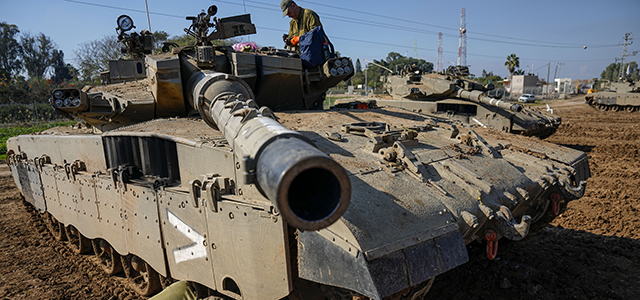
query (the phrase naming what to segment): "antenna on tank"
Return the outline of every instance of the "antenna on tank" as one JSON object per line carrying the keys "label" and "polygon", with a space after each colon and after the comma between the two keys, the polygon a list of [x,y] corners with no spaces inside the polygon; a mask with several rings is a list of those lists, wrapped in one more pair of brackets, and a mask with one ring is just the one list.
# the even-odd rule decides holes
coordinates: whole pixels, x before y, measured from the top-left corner
{"label": "antenna on tank", "polygon": [[148,23],[149,32],[153,32],[151,30],[150,19],[148,7],[148,3],[147,0],[145,0],[146,11],[148,22]]}

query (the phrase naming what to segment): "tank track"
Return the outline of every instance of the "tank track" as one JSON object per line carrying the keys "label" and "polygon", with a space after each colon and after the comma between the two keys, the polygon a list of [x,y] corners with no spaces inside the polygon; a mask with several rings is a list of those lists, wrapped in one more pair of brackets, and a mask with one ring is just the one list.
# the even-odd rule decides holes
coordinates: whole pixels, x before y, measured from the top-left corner
{"label": "tank track", "polygon": [[98,264],[98,262],[92,252],[85,254],[75,254],[69,247],[68,242],[58,241],[48,229],[44,221],[41,216],[34,207],[23,199],[22,203],[30,216],[30,224],[34,227],[37,232],[41,234],[44,245],[49,247],[74,263],[81,272],[85,275],[93,282],[104,282],[107,290],[112,296],[108,300],[144,300],[149,298],[138,295],[133,289],[128,286],[126,279],[115,276],[110,276],[104,273]]}
{"label": "tank track", "polygon": [[632,113],[640,111],[640,106],[623,106],[612,104],[599,103],[594,97],[589,97],[588,95],[585,99],[588,105],[595,109],[603,111],[624,112]]}

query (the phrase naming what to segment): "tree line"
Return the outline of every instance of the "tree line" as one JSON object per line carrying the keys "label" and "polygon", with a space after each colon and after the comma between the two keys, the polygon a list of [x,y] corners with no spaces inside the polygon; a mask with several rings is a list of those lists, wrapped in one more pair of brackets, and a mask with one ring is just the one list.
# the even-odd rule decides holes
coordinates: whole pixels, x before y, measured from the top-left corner
{"label": "tree line", "polygon": [[53,85],[72,81],[78,70],[71,65],[64,62],[64,54],[49,37],[41,33],[36,35],[29,33],[21,33],[16,25],[0,22],[0,104],[26,103],[43,102],[44,96],[48,94]]}
{"label": "tree line", "polygon": [[[88,84],[95,85],[99,84],[101,72],[108,70],[108,62],[123,57],[120,45],[115,34],[81,43],[75,53],[76,65],[65,62],[65,53],[59,49],[53,40],[44,34],[21,33],[17,25],[0,22],[0,105],[19,103],[26,104],[43,103],[48,100],[50,91],[58,87],[81,87]],[[411,66],[413,70],[429,73],[435,69],[433,63],[420,59],[408,57],[391,51],[385,58],[365,64],[365,73],[359,58],[355,63],[355,74],[347,82],[341,83],[342,87],[367,83],[368,86],[382,92],[381,78],[391,71],[397,72],[406,66]],[[625,65],[621,74],[620,63],[612,63],[601,74],[601,80],[615,81],[622,77],[639,81],[638,66],[634,61]],[[164,42],[168,42],[183,46],[193,45],[195,41],[192,36],[186,35],[170,37],[165,31],[152,32],[154,39],[155,49],[161,49]],[[524,74],[523,70],[519,69],[519,59],[514,53],[507,57],[505,64],[511,76],[515,74]],[[483,69],[481,76],[473,78],[481,82],[498,84],[501,78]],[[230,40],[213,42],[217,45],[230,45],[238,41]]]}
{"label": "tree line", "polygon": [[[120,52],[122,47],[118,41],[115,33],[98,39],[81,43],[75,52],[76,58],[75,66],[66,62],[64,53],[51,38],[42,33],[36,34],[20,32],[18,26],[4,22],[0,22],[0,105],[13,104],[30,104],[47,102],[51,90],[61,87],[81,87],[85,85],[98,85],[100,81],[100,73],[108,70],[108,61],[127,57]],[[164,42],[170,42],[182,47],[195,44],[195,39],[188,35],[170,37],[166,32],[162,31],[153,32],[155,49],[161,49]],[[13,114],[0,111],[0,116],[5,117]],[[233,41],[222,42],[218,40],[217,45],[233,43]]]}

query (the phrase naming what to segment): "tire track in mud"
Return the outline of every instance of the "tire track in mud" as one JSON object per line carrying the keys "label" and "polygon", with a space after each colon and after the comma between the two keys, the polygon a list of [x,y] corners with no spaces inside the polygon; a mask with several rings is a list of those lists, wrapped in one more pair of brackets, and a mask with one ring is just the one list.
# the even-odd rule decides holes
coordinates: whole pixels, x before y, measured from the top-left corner
{"label": "tire track in mud", "polygon": [[[74,253],[65,243],[57,240],[51,235],[39,214],[30,204],[23,202],[24,208],[30,215],[30,222],[32,226],[36,228],[43,238],[53,250],[62,255],[66,260],[71,261],[80,272],[83,277],[87,277],[92,284],[98,285],[98,288],[107,292],[101,299],[108,299],[112,300],[119,299],[125,299],[129,300],[140,299],[147,299],[137,295],[134,291],[126,286],[126,279],[118,276],[109,276],[102,271],[98,265],[98,261],[91,253],[82,255]],[[100,299],[93,297],[96,295],[91,295],[91,299]]]}
{"label": "tire track in mud", "polygon": [[[470,262],[437,277],[426,299],[640,299],[640,188],[640,113],[634,114],[596,111],[576,99],[550,105],[563,119],[563,124],[556,133],[545,140],[587,152],[592,174],[584,197],[570,202],[560,216],[540,221],[525,240],[517,242],[500,240],[497,260],[486,260],[484,244],[472,243],[469,247]],[[144,299],[135,295],[127,286],[124,278],[106,276],[98,266],[92,256],[74,254],[62,243],[54,240],[31,207],[32,215],[27,214],[11,177],[6,172],[6,166],[0,166],[0,275],[0,299]]]}
{"label": "tire track in mud", "polygon": [[474,243],[470,245],[470,262],[438,277],[427,299],[640,299],[640,188],[640,113],[631,114],[623,112],[602,112],[591,108],[582,101],[573,100],[557,105],[552,104],[556,114],[561,115],[563,123],[556,133],[545,140],[586,152],[588,156],[592,176],[588,181],[585,195],[580,199],[569,202],[565,211],[555,218],[548,216],[534,227],[528,237],[518,243],[501,239],[497,259],[491,262],[484,257],[484,244]]}
{"label": "tire track in mud", "polygon": [[0,161],[0,191],[2,191],[0,198],[0,299],[79,299],[128,300],[147,299],[138,295],[126,285],[126,279],[118,276],[108,276],[99,268],[97,259],[92,255],[80,255],[73,252],[62,242],[55,240],[46,227],[38,212],[29,204],[23,201],[14,183],[7,165]]}

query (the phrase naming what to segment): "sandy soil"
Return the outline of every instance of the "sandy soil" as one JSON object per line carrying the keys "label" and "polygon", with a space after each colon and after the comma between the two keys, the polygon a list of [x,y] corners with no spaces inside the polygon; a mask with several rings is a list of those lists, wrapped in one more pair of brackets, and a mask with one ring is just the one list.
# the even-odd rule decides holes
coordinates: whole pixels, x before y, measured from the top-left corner
{"label": "sandy soil", "polygon": [[[534,228],[525,240],[518,242],[500,241],[498,256],[493,262],[484,258],[484,244],[470,244],[470,262],[438,277],[426,299],[640,299],[640,124],[640,113],[633,114],[596,111],[585,105],[581,99],[551,102],[554,112],[563,117],[563,124],[556,134],[546,140],[586,152],[589,157],[592,174],[584,197],[569,203],[565,211],[553,220],[550,216]],[[92,257],[76,255],[50,237],[43,224],[22,202],[7,167],[3,164],[0,168],[0,275],[0,299],[138,299],[124,284],[124,279],[119,277],[106,277],[94,264]]]}

